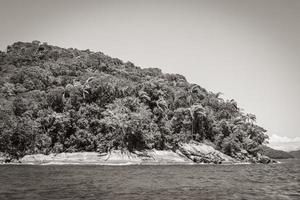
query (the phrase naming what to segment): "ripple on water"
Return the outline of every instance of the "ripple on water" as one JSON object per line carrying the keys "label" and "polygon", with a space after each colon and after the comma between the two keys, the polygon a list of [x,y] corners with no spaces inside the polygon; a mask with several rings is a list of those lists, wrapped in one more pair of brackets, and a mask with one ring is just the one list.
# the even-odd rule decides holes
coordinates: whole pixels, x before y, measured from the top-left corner
{"label": "ripple on water", "polygon": [[61,165],[36,166],[34,165],[20,165],[0,166],[0,199],[113,199],[224,199],[300,199],[299,178],[300,160],[288,160],[281,163],[283,164],[265,165],[214,165],[154,166],[105,166]]}

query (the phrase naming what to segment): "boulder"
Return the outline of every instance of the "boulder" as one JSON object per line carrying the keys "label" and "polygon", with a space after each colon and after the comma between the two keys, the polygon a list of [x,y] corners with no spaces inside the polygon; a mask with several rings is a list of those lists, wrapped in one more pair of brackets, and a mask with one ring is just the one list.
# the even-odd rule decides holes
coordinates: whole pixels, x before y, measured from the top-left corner
{"label": "boulder", "polygon": [[257,157],[257,161],[258,163],[267,164],[271,163],[271,160],[268,156],[262,155],[258,153]]}
{"label": "boulder", "polygon": [[259,163],[266,164],[273,163],[277,163],[277,161],[272,159],[267,156],[263,155],[259,153],[254,157],[255,156],[250,156],[249,159],[250,162],[253,163]]}
{"label": "boulder", "polygon": [[188,158],[197,163],[212,163],[216,164],[227,163],[236,163],[237,161],[229,156],[228,156],[208,145],[194,141],[190,141],[189,143],[180,143],[179,146],[179,151]]}

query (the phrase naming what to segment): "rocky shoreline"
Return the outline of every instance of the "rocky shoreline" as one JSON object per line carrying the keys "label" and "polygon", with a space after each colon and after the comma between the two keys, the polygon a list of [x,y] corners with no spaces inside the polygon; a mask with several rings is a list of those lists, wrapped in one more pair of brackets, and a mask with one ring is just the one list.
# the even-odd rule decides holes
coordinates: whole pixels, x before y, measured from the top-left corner
{"label": "rocky shoreline", "polygon": [[178,149],[175,152],[170,150],[150,150],[129,152],[125,151],[115,150],[108,153],[88,152],[63,153],[46,155],[42,154],[25,155],[24,157],[17,160],[11,160],[8,158],[0,157],[0,163],[17,164],[53,165],[73,164],[98,165],[181,165],[204,164],[235,164],[258,163],[262,163],[266,164],[276,162],[265,156],[260,156],[260,158],[250,158],[241,160],[233,158],[221,152],[206,144],[191,141],[193,142],[180,144]]}

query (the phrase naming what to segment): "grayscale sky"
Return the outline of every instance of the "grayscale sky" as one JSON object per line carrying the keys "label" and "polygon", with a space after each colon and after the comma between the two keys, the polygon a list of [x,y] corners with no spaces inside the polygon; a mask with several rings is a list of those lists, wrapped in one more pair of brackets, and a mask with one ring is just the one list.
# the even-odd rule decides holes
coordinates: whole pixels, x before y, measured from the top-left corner
{"label": "grayscale sky", "polygon": [[131,61],[140,67],[160,67],[164,72],[184,74],[189,81],[200,85],[211,91],[224,93],[224,97],[229,99],[234,98],[245,111],[256,114],[258,123],[267,129],[271,138],[270,145],[276,148],[288,150],[300,147],[300,97],[300,0],[223,0],[191,1],[187,0],[153,1],[130,1],[122,0],[118,1],[64,0],[0,0],[0,49],[5,50],[7,45],[17,41],[29,41],[36,40],[63,47],[70,47],[100,51],[113,57],[118,57],[125,61]]}

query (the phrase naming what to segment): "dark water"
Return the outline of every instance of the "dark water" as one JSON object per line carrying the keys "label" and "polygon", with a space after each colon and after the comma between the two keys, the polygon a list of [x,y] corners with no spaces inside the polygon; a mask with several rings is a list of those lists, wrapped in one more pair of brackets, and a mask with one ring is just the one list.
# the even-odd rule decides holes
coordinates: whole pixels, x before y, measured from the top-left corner
{"label": "dark water", "polygon": [[283,164],[265,165],[209,165],[187,166],[74,166],[70,165],[60,166],[42,166],[4,165],[0,166],[0,200],[11,199],[122,199],[190,199],[296,199],[300,199],[300,190],[299,186],[300,176],[300,160],[286,160]]}

